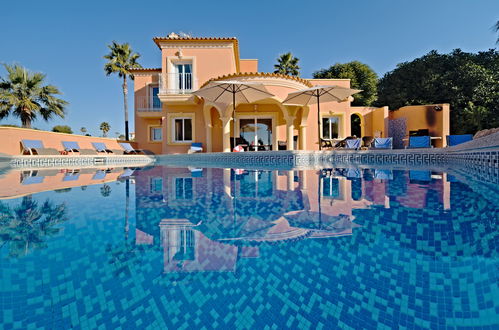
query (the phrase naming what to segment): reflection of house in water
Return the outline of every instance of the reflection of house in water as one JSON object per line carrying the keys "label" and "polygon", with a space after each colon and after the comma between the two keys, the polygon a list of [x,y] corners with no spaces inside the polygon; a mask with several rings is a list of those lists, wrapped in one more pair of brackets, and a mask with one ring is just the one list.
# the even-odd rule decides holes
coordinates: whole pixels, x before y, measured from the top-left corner
{"label": "reflection of house in water", "polygon": [[[363,169],[335,169],[318,175],[318,171],[273,171],[214,169],[197,169],[156,167],[138,172],[136,176],[137,244],[159,246],[163,252],[164,272],[227,271],[235,271],[238,258],[259,256],[258,244],[283,242],[300,239],[313,239],[351,235],[355,226],[355,210],[367,209],[374,207],[390,208],[393,203],[407,207],[420,207],[429,206],[426,202],[443,204],[445,183],[430,176],[430,183],[422,182],[429,176],[420,174],[417,181],[406,172]],[[412,196],[419,199],[424,191],[431,196],[418,203],[412,203]]]}

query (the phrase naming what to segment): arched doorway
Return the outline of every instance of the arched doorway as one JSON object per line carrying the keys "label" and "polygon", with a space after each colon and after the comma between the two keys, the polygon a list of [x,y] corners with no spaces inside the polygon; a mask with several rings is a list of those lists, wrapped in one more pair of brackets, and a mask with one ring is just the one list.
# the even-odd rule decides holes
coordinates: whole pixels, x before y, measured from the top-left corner
{"label": "arched doorway", "polygon": [[361,125],[361,117],[357,114],[352,114],[350,119],[351,121],[351,136],[361,137],[362,132]]}

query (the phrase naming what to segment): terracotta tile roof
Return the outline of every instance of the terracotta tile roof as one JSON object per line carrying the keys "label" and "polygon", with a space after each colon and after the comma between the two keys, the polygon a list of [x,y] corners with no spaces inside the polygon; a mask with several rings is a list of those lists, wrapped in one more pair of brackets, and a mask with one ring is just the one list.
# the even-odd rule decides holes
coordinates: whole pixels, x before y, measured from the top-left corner
{"label": "terracotta tile roof", "polygon": [[161,71],[161,68],[141,68],[139,69],[131,69],[129,70],[135,72],[142,71]]}
{"label": "terracotta tile roof", "polygon": [[173,42],[196,42],[201,41],[208,42],[231,41],[233,44],[236,68],[238,72],[240,68],[240,63],[238,39],[234,37],[186,37],[176,36],[174,37],[154,37],[153,40],[157,46],[161,49],[160,42],[164,41]]}
{"label": "terracotta tile roof", "polygon": [[235,73],[221,76],[214,78],[211,79],[204,83],[200,88],[204,87],[205,86],[210,82],[212,81],[223,80],[230,78],[241,77],[248,77],[252,76],[261,77],[272,77],[286,79],[290,80],[294,80],[303,84],[309,87],[313,87],[313,85],[306,79],[305,79],[298,77],[275,73],[253,72],[246,72],[242,73]]}

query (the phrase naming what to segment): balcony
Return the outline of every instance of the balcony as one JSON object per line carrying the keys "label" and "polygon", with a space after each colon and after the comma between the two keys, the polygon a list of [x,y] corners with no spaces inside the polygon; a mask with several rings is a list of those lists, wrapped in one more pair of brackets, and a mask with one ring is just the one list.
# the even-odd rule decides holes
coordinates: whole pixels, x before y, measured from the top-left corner
{"label": "balcony", "polygon": [[158,96],[161,101],[166,104],[191,103],[194,104],[195,97],[191,93],[196,90],[198,85],[197,80],[192,73],[167,73],[162,75],[160,73],[159,82],[160,82],[159,87],[160,88]]}
{"label": "balcony", "polygon": [[151,96],[135,96],[135,109],[139,116],[144,117],[160,117],[162,113],[162,106],[161,101],[157,98],[155,99]]}

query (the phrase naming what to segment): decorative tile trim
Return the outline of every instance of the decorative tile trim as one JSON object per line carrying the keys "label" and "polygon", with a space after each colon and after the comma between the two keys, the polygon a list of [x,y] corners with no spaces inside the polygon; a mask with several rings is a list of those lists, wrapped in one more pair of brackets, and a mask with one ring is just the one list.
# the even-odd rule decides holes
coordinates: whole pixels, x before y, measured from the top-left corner
{"label": "decorative tile trim", "polygon": [[50,167],[73,166],[113,165],[122,165],[126,164],[135,165],[149,165],[155,162],[155,157],[141,156],[134,155],[135,156],[88,156],[86,157],[74,156],[19,156],[13,157],[10,161],[10,166],[15,168],[34,167]]}

